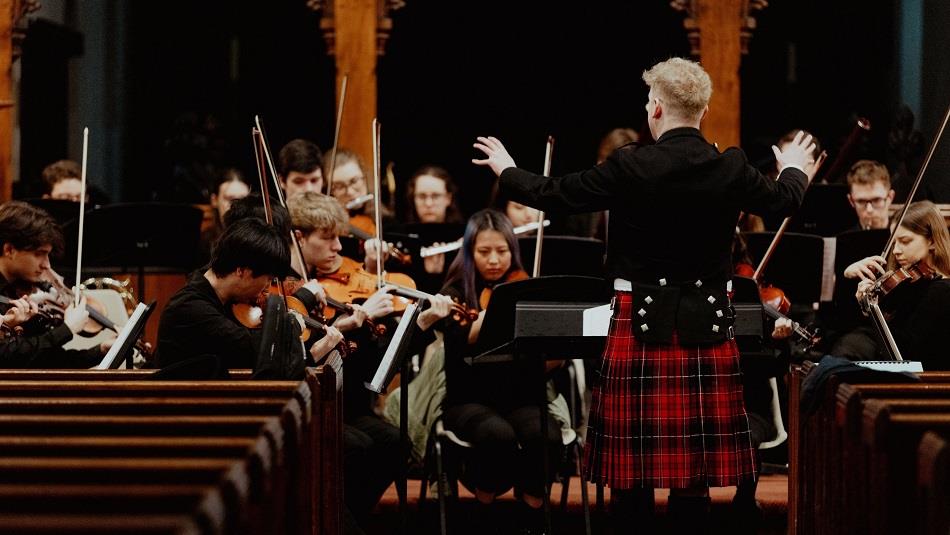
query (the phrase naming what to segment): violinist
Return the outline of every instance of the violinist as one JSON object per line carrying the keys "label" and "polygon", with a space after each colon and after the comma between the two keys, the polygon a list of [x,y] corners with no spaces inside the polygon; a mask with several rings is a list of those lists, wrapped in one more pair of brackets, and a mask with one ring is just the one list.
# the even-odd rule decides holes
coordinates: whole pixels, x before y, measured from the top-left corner
{"label": "violinist", "polygon": [[294,139],[283,146],[279,152],[277,165],[280,184],[285,193],[285,197],[289,197],[301,192],[310,191],[321,192],[324,187],[324,177],[322,169],[323,161],[323,154],[319,147],[312,142],[304,139]]}
{"label": "violinist", "polygon": [[[273,278],[288,275],[290,256],[287,240],[276,227],[253,216],[230,223],[215,245],[208,269],[202,273],[196,273],[183,288],[173,295],[161,316],[156,354],[159,366],[163,368],[180,363],[195,362],[202,359],[211,359],[218,369],[254,368],[260,342],[258,334],[239,323],[232,312],[231,305],[237,303],[254,304]],[[338,333],[328,330],[328,335],[314,344],[309,351],[313,360],[318,360],[331,351],[341,339]]]}
{"label": "violinist", "polygon": [[5,327],[16,327],[23,332],[0,339],[0,368],[88,368],[99,363],[112,344],[111,340],[86,350],[66,350],[62,347],[82,330],[88,318],[84,299],[80,301],[80,307],[68,306],[62,317],[40,316],[35,303],[24,301],[24,296],[50,276],[50,254],[63,249],[63,238],[57,223],[44,211],[22,202],[10,201],[0,207],[0,294],[14,300],[3,318]]}
{"label": "violinist", "polygon": [[[472,163],[489,167],[500,179],[501,188],[518,201],[552,213],[610,210],[609,233],[612,237],[607,248],[605,275],[614,280],[615,298],[607,345],[594,381],[587,445],[587,478],[611,486],[612,515],[618,534],[653,521],[653,488],[671,488],[670,517],[684,530],[701,530],[709,512],[708,486],[731,486],[757,477],[742,393],[737,349],[732,333],[727,290],[732,271],[730,251],[739,211],[788,216],[800,206],[808,178],[803,169],[811,161],[812,137],[799,133],[784,150],[772,147],[782,171],[774,181],[751,166],[740,148],[721,151],[702,137],[699,127],[708,109],[713,84],[699,63],[674,57],[643,72],[649,90],[645,113],[656,145],[621,147],[594,169],[549,179],[518,168],[498,138],[479,137],[474,147],[485,155]],[[678,418],[655,418],[657,414],[675,414]]]}
{"label": "violinist", "polygon": [[[374,204],[369,194],[367,167],[360,155],[346,148],[337,148],[334,170],[326,169],[325,174],[332,177],[332,182],[330,186],[330,194],[349,212],[350,224],[369,234],[375,233],[375,219]],[[392,222],[392,217],[385,208],[381,208],[384,223]],[[330,161],[324,161],[326,166],[330,165]]]}
{"label": "violinist", "polygon": [[553,453],[561,449],[560,426],[549,413],[547,446],[542,439],[539,410],[534,389],[524,387],[537,382],[537,371],[531,362],[500,363],[489,366],[468,366],[462,358],[471,354],[471,347],[478,339],[485,313],[480,303],[482,292],[517,275],[523,278],[527,276],[522,267],[517,239],[510,221],[497,210],[483,210],[471,216],[467,225],[461,249],[449,269],[446,282],[441,293],[479,311],[477,320],[466,324],[445,320],[436,327],[444,333],[446,394],[443,404],[445,426],[462,439],[475,445],[465,460],[467,479],[462,481],[473,490],[479,502],[486,505],[513,486],[525,505],[523,512],[526,527],[539,526],[538,511],[541,506],[544,483],[541,448],[548,447]]}
{"label": "violinist", "polygon": [[[878,256],[868,257],[852,264],[844,272],[845,277],[858,280],[856,298],[861,299],[875,281],[893,269],[925,264],[935,271],[939,278],[904,281],[881,299],[880,304],[896,342],[906,358],[921,362],[925,370],[950,370],[950,360],[945,353],[950,345],[950,333],[946,327],[950,322],[950,249],[950,239],[945,222],[935,205],[928,200],[911,204],[901,225],[896,231],[896,239],[892,255],[886,260]],[[831,354],[855,360],[880,360],[884,355],[882,342],[874,326],[865,324],[840,337],[830,350]]]}
{"label": "violinist", "polygon": [[[388,343],[388,338],[373,336],[363,325],[367,319],[381,319],[391,315],[394,309],[392,296],[385,287],[373,293],[361,304],[352,304],[353,313],[335,317],[333,326],[358,343],[359,350],[345,357],[343,379],[344,405],[344,502],[358,523],[363,523],[389,485],[393,482],[405,460],[401,453],[399,430],[374,413],[375,394],[364,387],[364,382],[371,380]],[[339,238],[349,226],[348,217],[342,206],[332,197],[314,192],[306,192],[289,197],[287,201],[294,229],[310,276],[320,278],[362,268],[362,264],[339,254],[342,248]]]}

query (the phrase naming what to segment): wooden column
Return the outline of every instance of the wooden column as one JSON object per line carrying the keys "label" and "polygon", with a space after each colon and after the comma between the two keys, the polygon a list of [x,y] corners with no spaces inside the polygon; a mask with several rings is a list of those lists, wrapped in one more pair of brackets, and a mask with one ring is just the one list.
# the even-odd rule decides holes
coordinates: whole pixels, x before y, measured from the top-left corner
{"label": "wooden column", "polygon": [[16,21],[17,9],[15,0],[0,0],[0,203],[11,199],[13,175],[12,160],[14,121],[13,83],[12,76],[13,54],[13,32]]}
{"label": "wooden column", "polygon": [[740,144],[741,111],[739,70],[742,55],[747,53],[748,41],[755,26],[755,20],[751,15],[752,11],[763,9],[768,4],[762,0],[673,0],[670,6],[687,14],[684,23],[692,48],[691,53],[702,65],[712,79],[713,91],[708,113],[702,127],[706,139],[719,145],[721,149]]}
{"label": "wooden column", "polygon": [[703,133],[707,140],[718,144],[721,149],[740,145],[740,84],[739,71],[741,60],[740,33],[740,13],[743,0],[702,0],[699,6],[697,21],[700,33],[699,48],[699,56],[701,64],[711,77],[713,82],[713,91],[708,113],[703,125]]}
{"label": "wooden column", "polygon": [[377,34],[378,0],[334,0],[333,10],[335,23],[335,42],[337,105],[340,97],[339,92],[343,76],[348,75],[347,99],[344,111],[340,136],[340,145],[355,151],[368,163],[372,162],[372,120],[377,114]]}

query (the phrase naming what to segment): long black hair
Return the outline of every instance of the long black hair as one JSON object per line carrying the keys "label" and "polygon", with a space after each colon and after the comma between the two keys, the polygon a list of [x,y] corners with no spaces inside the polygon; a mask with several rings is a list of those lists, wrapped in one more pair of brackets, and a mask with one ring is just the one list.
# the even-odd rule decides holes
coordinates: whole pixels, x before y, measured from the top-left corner
{"label": "long black hair", "polygon": [[500,232],[505,238],[511,253],[511,264],[508,271],[522,270],[519,245],[510,220],[501,212],[491,209],[485,209],[474,214],[469,218],[464,235],[462,247],[448,270],[446,278],[446,286],[456,285],[461,280],[465,302],[470,306],[478,306],[479,296],[476,292],[476,279],[480,276],[475,265],[474,256],[474,249],[475,241],[479,233],[485,230],[494,230]]}

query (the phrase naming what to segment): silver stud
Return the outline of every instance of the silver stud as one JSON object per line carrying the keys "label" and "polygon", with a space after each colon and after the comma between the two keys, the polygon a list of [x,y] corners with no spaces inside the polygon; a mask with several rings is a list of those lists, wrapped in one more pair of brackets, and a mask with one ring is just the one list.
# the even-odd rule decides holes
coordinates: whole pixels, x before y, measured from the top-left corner
{"label": "silver stud", "polygon": [[718,333],[719,331],[719,326],[714,324],[712,327],[712,331]]}
{"label": "silver stud", "polygon": [[661,278],[660,280],[659,278],[659,285],[662,286],[666,286],[667,284],[667,282],[665,278]]}
{"label": "silver stud", "polygon": [[714,304],[716,300],[713,296],[709,296],[707,300],[710,304]]}
{"label": "silver stud", "polygon": [[732,280],[728,280],[726,284],[726,291],[728,292],[732,292],[733,285]]}
{"label": "silver stud", "polygon": [[649,329],[647,324],[643,324],[640,326],[641,330],[641,331],[645,332]]}
{"label": "silver stud", "polygon": [[646,298],[645,296],[644,302],[648,304],[652,304],[653,300],[651,296],[647,296]]}
{"label": "silver stud", "polygon": [[700,288],[703,284],[701,280],[698,280],[694,283],[697,288]]}
{"label": "silver stud", "polygon": [[644,309],[640,309],[638,312],[638,314],[642,317],[646,315],[646,311]]}
{"label": "silver stud", "polygon": [[716,312],[716,316],[720,318],[724,317],[723,316],[723,314],[722,310],[717,310]]}

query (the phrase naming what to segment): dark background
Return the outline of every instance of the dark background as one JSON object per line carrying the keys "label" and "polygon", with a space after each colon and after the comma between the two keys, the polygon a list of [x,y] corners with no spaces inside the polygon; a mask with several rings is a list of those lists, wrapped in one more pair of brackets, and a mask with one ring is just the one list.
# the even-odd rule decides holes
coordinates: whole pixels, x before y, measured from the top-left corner
{"label": "dark background", "polygon": [[[546,135],[556,136],[554,174],[592,165],[601,135],[618,126],[644,130],[646,89],[640,74],[657,61],[689,53],[683,17],[665,2],[594,1],[571,3],[489,0],[476,3],[411,0],[393,15],[394,29],[378,68],[379,117],[383,125],[383,159],[394,162],[400,185],[420,164],[435,163],[447,167],[462,187],[461,206],[467,214],[484,206],[493,180],[489,173],[470,164],[476,134],[501,137],[520,166],[541,169]],[[325,149],[332,143],[334,112],[334,68],[318,26],[320,17],[299,0],[260,3],[176,2],[129,2],[124,20],[127,36],[124,123],[125,154],[106,179],[121,182],[121,200],[203,201],[216,170],[233,164],[255,178],[249,132],[255,113],[263,117],[273,151],[295,136],[309,138]],[[833,156],[859,115],[870,119],[874,128],[858,155],[887,161],[898,169],[886,139],[899,103],[896,1],[775,1],[755,16],[758,23],[742,66],[742,144],[752,160],[769,167],[772,142],[793,127],[814,131]],[[66,155],[67,86],[62,83],[63,62],[82,53],[82,36],[62,27],[59,35],[49,27],[28,36],[23,60],[23,90],[31,95],[22,101],[21,193],[30,192],[43,165]]]}

